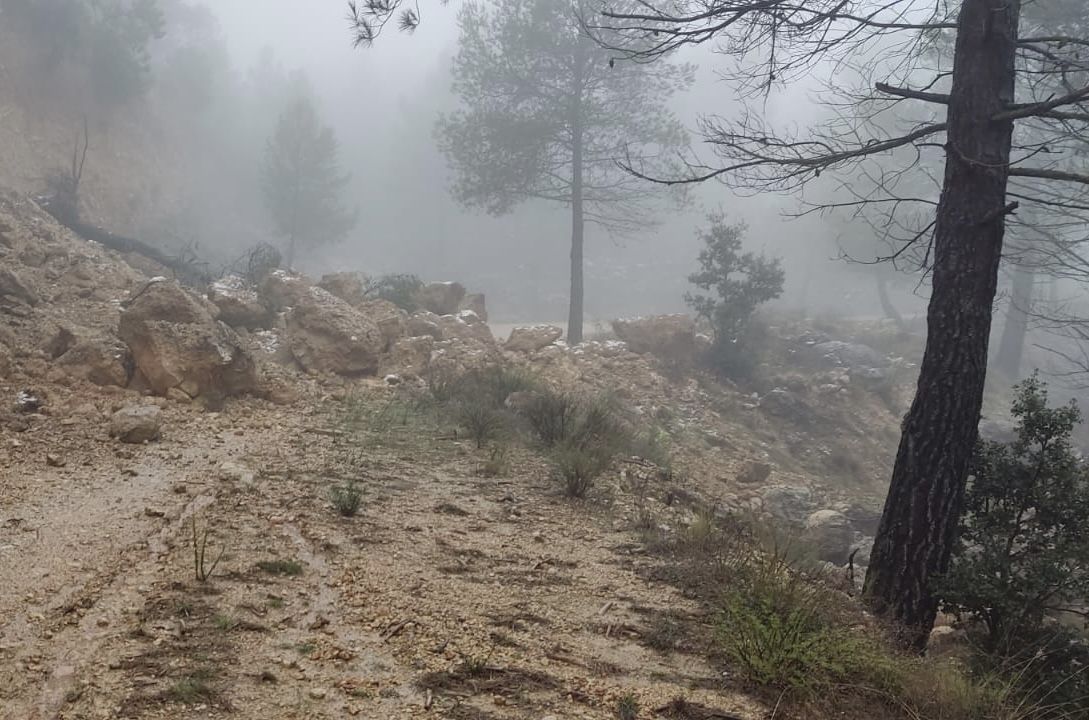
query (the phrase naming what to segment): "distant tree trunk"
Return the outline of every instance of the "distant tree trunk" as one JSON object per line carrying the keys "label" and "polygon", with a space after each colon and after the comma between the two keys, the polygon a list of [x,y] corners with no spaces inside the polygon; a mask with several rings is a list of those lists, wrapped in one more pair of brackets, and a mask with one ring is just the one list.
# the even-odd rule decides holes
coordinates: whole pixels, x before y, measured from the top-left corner
{"label": "distant tree trunk", "polygon": [[572,167],[573,171],[572,196],[572,238],[570,258],[570,299],[567,338],[568,343],[573,345],[583,342],[584,288],[584,270],[583,266],[584,246],[584,232],[585,226],[583,205],[582,156],[582,137],[581,129],[576,128]]}
{"label": "distant tree trunk", "polygon": [[1005,322],[998,350],[995,359],[995,367],[1010,379],[1019,380],[1023,355],[1029,320],[1029,310],[1031,306],[1035,281],[1034,271],[1030,268],[1019,265],[1014,268],[1011,289],[1011,298],[1007,309]]}
{"label": "distant tree trunk", "polygon": [[585,221],[584,214],[583,151],[584,133],[581,104],[584,54],[582,41],[575,59],[576,69],[575,73],[571,116],[572,162],[571,206],[572,210],[572,237],[570,259],[570,292],[567,342],[572,345],[581,343],[583,339],[584,297],[584,237]]}
{"label": "distant tree trunk", "polygon": [[987,364],[989,335],[1005,226],[1006,194],[1013,123],[991,120],[1013,103],[1020,0],[964,0],[959,14],[950,99],[944,183],[934,231],[932,293],[928,309],[928,336],[914,401],[904,421],[899,448],[864,587],[864,597],[871,608],[897,631],[900,643],[919,652],[925,650],[938,605],[931,582],[947,570],[963,500],[968,465],[977,437]]}
{"label": "distant tree trunk", "polygon": [[902,316],[897,309],[892,303],[888,293],[887,280],[883,275],[878,275],[876,279],[877,289],[880,303],[884,314],[886,318],[893,320],[899,331],[906,331],[906,324]]}

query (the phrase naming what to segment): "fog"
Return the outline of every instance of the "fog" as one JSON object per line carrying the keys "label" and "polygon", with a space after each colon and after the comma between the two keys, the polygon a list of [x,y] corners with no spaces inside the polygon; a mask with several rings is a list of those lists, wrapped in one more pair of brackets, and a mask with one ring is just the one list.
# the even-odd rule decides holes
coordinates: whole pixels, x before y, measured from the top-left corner
{"label": "fog", "polygon": [[[434,7],[413,35],[387,31],[372,48],[354,48],[343,8],[338,2],[308,3],[273,0],[256,12],[245,0],[222,0],[213,4],[235,74],[243,75],[271,48],[284,68],[302,70],[313,86],[323,120],[334,128],[342,147],[342,166],[353,174],[349,198],[360,214],[360,223],[350,237],[299,262],[311,274],[348,267],[372,274],[411,272],[430,279],[455,279],[487,294],[494,317],[516,321],[558,320],[566,314],[570,213],[561,206],[530,202],[499,218],[464,210],[450,197],[447,164],[434,143],[433,128],[439,114],[457,105],[450,91],[450,61],[457,49],[456,7]],[[695,233],[709,210],[719,210],[750,225],[746,248],[784,257],[788,285],[781,304],[820,312],[855,306],[860,292],[845,290],[841,279],[859,275],[838,257],[841,228],[816,218],[787,219],[788,200],[776,195],[737,197],[722,186],[710,183],[696,189],[691,207],[663,216],[653,232],[617,238],[593,229],[587,231],[587,324],[624,314],[680,311],[700,242]],[[705,47],[683,58],[699,65],[695,87],[675,99],[674,109],[685,124],[694,128],[700,115],[730,112],[729,98],[715,72],[720,60]],[[821,112],[804,86],[768,98],[769,117],[786,115],[794,121]],[[268,117],[245,124],[267,129]],[[902,302],[913,303],[912,288],[907,285]]]}

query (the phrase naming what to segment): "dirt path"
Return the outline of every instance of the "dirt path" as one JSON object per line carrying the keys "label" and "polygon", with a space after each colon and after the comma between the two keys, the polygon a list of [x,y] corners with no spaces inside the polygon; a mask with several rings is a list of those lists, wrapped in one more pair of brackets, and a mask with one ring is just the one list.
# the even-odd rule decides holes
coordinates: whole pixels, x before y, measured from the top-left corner
{"label": "dirt path", "polygon": [[[358,517],[342,518],[330,509],[330,438],[306,432],[324,419],[299,408],[288,410],[236,405],[218,417],[176,412],[163,443],[129,450],[97,438],[108,451],[40,472],[4,505],[0,538],[0,719],[5,720],[68,718],[466,718],[613,718],[619,697],[631,693],[647,711],[681,696],[702,706],[759,718],[759,709],[723,689],[720,675],[691,644],[712,631],[710,620],[674,587],[653,580],[655,561],[634,543],[630,517],[611,507],[608,494],[590,505],[573,504],[559,496],[539,460],[530,453],[513,457],[506,478],[479,478],[480,454],[461,443],[422,437],[407,445],[369,448],[362,477],[363,507]],[[194,518],[200,533],[209,528],[208,559],[224,555],[213,577],[204,583],[194,579],[192,536]]]}

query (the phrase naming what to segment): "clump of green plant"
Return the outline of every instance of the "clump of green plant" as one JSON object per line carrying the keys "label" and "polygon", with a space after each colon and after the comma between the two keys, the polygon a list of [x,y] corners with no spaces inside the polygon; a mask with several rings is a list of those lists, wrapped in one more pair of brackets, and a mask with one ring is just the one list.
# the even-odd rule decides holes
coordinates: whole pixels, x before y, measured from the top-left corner
{"label": "clump of green plant", "polygon": [[939,589],[944,608],[965,620],[981,639],[980,647],[994,664],[1017,667],[1027,688],[1037,694],[1046,687],[1048,702],[1078,702],[1082,710],[1089,708],[1089,645],[1085,639],[1055,621],[1063,612],[1079,613],[1089,590],[1089,465],[1076,454],[1069,438],[1082,416],[1074,402],[1062,407],[1048,407],[1046,385],[1035,375],[1017,386],[1011,412],[1016,421],[1016,437],[1009,443],[980,441],[972,461],[970,482],[966,490],[958,541],[950,568]]}
{"label": "clump of green plant", "polygon": [[565,493],[570,498],[581,499],[586,497],[597,478],[609,468],[614,456],[612,448],[606,445],[584,444],[569,441],[553,450],[551,456],[557,472],[563,482]]}
{"label": "clump of green plant", "polygon": [[549,448],[554,447],[567,439],[573,430],[578,412],[578,404],[574,397],[566,393],[559,393],[546,390],[535,394],[521,410],[522,415],[526,418],[534,433],[544,446]]}
{"label": "clump of green plant", "polygon": [[616,715],[619,720],[637,720],[639,713],[639,705],[637,697],[632,693],[628,692],[621,696],[617,702]]}
{"label": "clump of green plant", "polygon": [[301,575],[303,571],[303,567],[300,562],[293,560],[274,559],[256,562],[257,567],[268,574],[287,576],[297,576]]}
{"label": "clump of green plant", "polygon": [[200,669],[174,682],[167,692],[168,699],[183,704],[189,705],[214,702],[218,694],[210,683],[214,673],[208,669]]}
{"label": "clump of green plant", "polygon": [[465,429],[468,434],[474,441],[478,449],[484,448],[487,443],[500,437],[505,425],[505,419],[503,413],[480,398],[464,400],[458,404],[456,415],[459,425]]}
{"label": "clump of green plant", "polygon": [[688,277],[690,282],[705,293],[686,293],[685,300],[698,316],[708,322],[712,330],[712,345],[709,359],[712,366],[725,376],[736,379],[750,378],[759,361],[758,353],[760,327],[754,321],[755,310],[761,305],[780,296],[783,290],[785,276],[780,260],[742,251],[742,240],[747,228],[743,223],[728,224],[723,213],[713,213],[708,218],[710,226],[699,234],[705,245],[698,258],[700,269]]}
{"label": "clump of green plant", "polygon": [[343,517],[354,517],[358,512],[362,503],[362,491],[358,483],[353,480],[342,484],[335,485],[330,491],[330,500],[337,513]]}
{"label": "clump of green plant", "polygon": [[208,544],[211,532],[210,524],[206,523],[203,528],[198,528],[198,521],[195,513],[191,518],[191,535],[193,552],[194,574],[196,580],[202,583],[207,581],[214,573],[225,552],[225,548],[221,548],[217,556],[209,563],[207,554]]}
{"label": "clump of green plant", "polygon": [[368,278],[364,285],[364,296],[368,298],[385,300],[391,302],[407,312],[412,313],[420,309],[417,297],[423,283],[418,276],[411,274],[388,274],[373,278]]}

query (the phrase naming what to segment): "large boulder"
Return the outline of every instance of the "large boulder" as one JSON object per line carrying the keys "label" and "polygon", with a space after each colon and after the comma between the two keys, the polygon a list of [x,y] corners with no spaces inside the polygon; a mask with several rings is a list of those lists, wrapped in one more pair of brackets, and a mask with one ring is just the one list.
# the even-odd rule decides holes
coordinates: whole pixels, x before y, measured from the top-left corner
{"label": "large boulder", "polygon": [[464,296],[459,305],[459,311],[469,310],[473,312],[482,320],[486,322],[488,318],[485,295],[481,293],[472,293]]}
{"label": "large boulder", "polygon": [[307,277],[280,269],[276,269],[263,278],[258,286],[258,294],[261,301],[270,311],[280,312],[292,307],[308,298],[312,284]]}
{"label": "large boulder", "polygon": [[489,326],[472,311],[462,311],[455,315],[444,315],[437,318],[442,340],[457,340],[484,344],[490,347],[495,345],[495,339]]}
{"label": "large boulder", "polygon": [[514,328],[504,345],[505,349],[513,352],[534,353],[552,344],[563,335],[563,331],[560,327],[549,325],[537,325],[535,326]]}
{"label": "large boulder", "polygon": [[804,543],[813,552],[817,559],[840,565],[846,565],[855,540],[855,534],[847,517],[841,512],[831,509],[821,509],[810,514],[805,520],[803,538]]}
{"label": "large boulder", "polygon": [[763,508],[768,514],[781,521],[794,525],[803,525],[807,519],[817,508],[816,502],[812,490],[805,486],[771,485],[763,488],[759,493]]}
{"label": "large boulder", "polygon": [[466,290],[460,283],[452,282],[433,282],[422,286],[417,290],[415,299],[419,307],[440,316],[457,314],[461,308],[461,304],[466,295]]}
{"label": "large boulder", "polygon": [[319,287],[351,305],[358,307],[366,301],[363,278],[357,272],[339,272],[323,275],[318,284]]}
{"label": "large boulder", "polygon": [[321,288],[311,287],[306,295],[300,295],[286,318],[288,344],[296,360],[306,371],[351,376],[374,374],[378,368],[380,356],[387,344],[378,325],[358,310]]}
{"label": "large boulder", "polygon": [[207,294],[209,299],[218,309],[219,319],[234,328],[243,328],[250,330],[267,329],[271,324],[273,312],[261,301],[256,290],[249,286],[244,279],[236,275],[228,275],[212,283]]}
{"label": "large boulder", "polygon": [[128,348],[121,342],[107,338],[81,339],[55,361],[57,366],[63,368],[70,376],[80,378],[101,386],[112,386],[125,387],[129,382],[132,357]]}
{"label": "large boulder", "polygon": [[12,269],[8,267],[0,266],[0,300],[7,299],[14,300],[26,305],[35,306],[40,303],[40,298],[37,292],[31,284]]}
{"label": "large boulder", "polygon": [[406,322],[406,334],[411,337],[428,336],[436,340],[442,340],[442,333],[439,316],[429,311],[419,311],[411,315]]}
{"label": "large boulder", "polygon": [[395,342],[382,361],[381,375],[398,375],[408,377],[422,377],[427,373],[435,343],[431,336],[404,337]]}
{"label": "large boulder", "polygon": [[151,283],[133,298],[121,315],[118,335],[130,348],[138,376],[152,392],[164,396],[176,388],[192,398],[201,397],[212,400],[252,392],[259,384],[254,360],[233,330],[213,317],[214,308],[184,290],[176,282],[159,281]]}
{"label": "large boulder", "polygon": [[382,335],[384,342],[383,350],[387,351],[396,341],[406,336],[407,313],[393,303],[386,300],[376,299],[362,301],[357,307],[359,311],[377,325]]}
{"label": "large boulder", "polygon": [[612,326],[617,338],[626,343],[629,349],[637,353],[654,355],[661,358],[675,360],[690,359],[694,356],[696,347],[696,327],[692,317],[684,314],[665,315],[614,320]]}
{"label": "large boulder", "polygon": [[162,420],[160,407],[153,405],[135,405],[122,408],[111,416],[109,430],[110,435],[123,442],[137,444],[157,440],[160,436]]}

